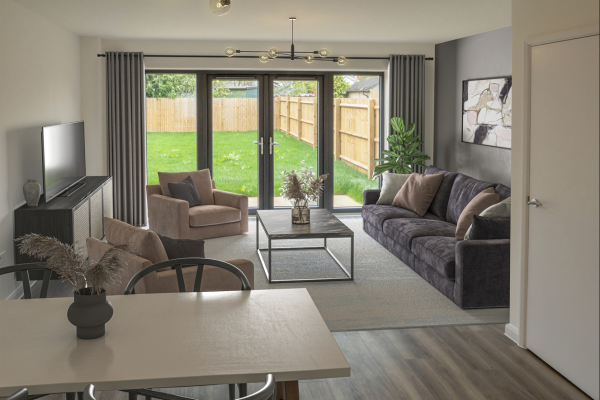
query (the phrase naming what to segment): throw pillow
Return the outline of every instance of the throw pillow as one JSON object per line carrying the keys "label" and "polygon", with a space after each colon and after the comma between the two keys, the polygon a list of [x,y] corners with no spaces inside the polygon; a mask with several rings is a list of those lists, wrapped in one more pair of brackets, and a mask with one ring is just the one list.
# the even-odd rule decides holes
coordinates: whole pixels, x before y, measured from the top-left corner
{"label": "throw pillow", "polygon": [[184,200],[188,202],[190,207],[200,206],[202,203],[200,195],[196,186],[194,182],[190,176],[189,176],[181,182],[177,183],[168,183],[169,190],[172,197],[180,200]]}
{"label": "throw pillow", "polygon": [[465,240],[485,240],[506,239],[510,239],[510,231],[511,219],[504,217],[484,217],[475,215],[473,218],[470,237]]}
{"label": "throw pillow", "polygon": [[[511,218],[511,199],[510,197],[497,204],[490,207],[485,210],[479,215],[483,217],[488,217]],[[472,226],[470,226],[465,235],[465,240],[469,240],[471,232]]]}
{"label": "throw pillow", "polygon": [[[201,258],[205,258],[204,240],[182,239],[174,239],[164,236],[158,235],[160,240],[161,241],[166,252],[169,260],[172,260],[182,258],[192,258],[196,257]],[[181,267],[190,267],[195,265],[184,265]],[[169,269],[165,268],[157,271],[160,272]],[[175,266],[170,268],[175,269]]]}
{"label": "throw pillow", "polygon": [[486,209],[491,206],[498,203],[501,195],[495,193],[494,188],[488,188],[480,193],[471,200],[462,212],[457,222],[456,235],[456,239],[463,240],[467,231],[473,220],[473,216],[478,215]]}
{"label": "throw pillow", "polygon": [[395,197],[411,175],[409,174],[405,174],[385,173],[381,175],[382,179],[382,187],[380,196],[376,204],[379,205],[391,205],[393,202]]}
{"label": "throw pillow", "polygon": [[181,172],[170,173],[162,172],[158,172],[159,181],[162,193],[165,196],[172,197],[168,187],[168,183],[177,183],[183,181],[186,177],[190,176],[194,182],[202,200],[203,205],[214,205],[213,188],[213,183],[211,179],[210,171],[207,169],[199,171]]}
{"label": "throw pillow", "polygon": [[421,216],[424,216],[433,200],[444,178],[444,174],[438,174],[425,176],[417,173],[413,173],[402,187],[395,197],[392,206],[401,207],[413,211]]}

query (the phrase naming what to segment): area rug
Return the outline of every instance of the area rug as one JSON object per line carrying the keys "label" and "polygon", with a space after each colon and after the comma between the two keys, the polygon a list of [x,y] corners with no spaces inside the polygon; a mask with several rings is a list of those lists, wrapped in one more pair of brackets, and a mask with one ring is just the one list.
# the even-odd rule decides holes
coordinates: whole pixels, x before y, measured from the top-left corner
{"label": "area rug", "polygon": [[[453,325],[466,325],[507,323],[509,319],[509,309],[462,310],[362,230],[362,217],[338,215],[339,219],[355,232],[355,281],[341,282],[278,283],[274,284],[268,283],[256,252],[256,218],[250,218],[250,229],[249,234],[206,240],[206,257],[223,260],[246,258],[255,264],[255,289],[261,290],[291,288],[306,288],[312,297],[331,331],[341,331],[419,327]],[[273,279],[298,279],[328,277],[344,277],[343,273],[324,250],[309,250],[305,251],[278,251],[273,254]],[[337,258],[350,269],[350,239],[328,239],[328,245]],[[272,242],[274,247],[322,246],[323,240],[288,240]],[[266,237],[261,227],[259,234],[261,247],[266,247]],[[267,254],[262,252],[266,260]]]}

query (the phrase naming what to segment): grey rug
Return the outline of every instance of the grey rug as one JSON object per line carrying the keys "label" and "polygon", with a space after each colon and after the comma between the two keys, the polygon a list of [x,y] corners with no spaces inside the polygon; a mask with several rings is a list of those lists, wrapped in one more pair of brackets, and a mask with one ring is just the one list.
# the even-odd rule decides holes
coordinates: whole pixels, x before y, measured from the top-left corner
{"label": "grey rug", "polygon": [[[324,282],[293,284],[268,284],[256,252],[256,220],[251,217],[249,234],[206,240],[206,257],[224,260],[243,258],[251,260],[255,266],[255,289],[307,288],[331,331],[339,331],[436,326],[509,323],[509,309],[463,310],[447,298],[363,231],[361,218],[357,216],[338,216],[355,234],[355,282]],[[324,250],[280,251],[273,253],[273,279],[287,279],[325,277],[344,277],[343,273]],[[334,254],[349,270],[350,262],[350,239],[329,239],[328,244]],[[273,241],[275,247],[322,246],[323,240]],[[261,239],[261,247],[267,247],[265,234],[261,227],[259,235]],[[267,254],[263,251],[263,257],[267,258]]]}

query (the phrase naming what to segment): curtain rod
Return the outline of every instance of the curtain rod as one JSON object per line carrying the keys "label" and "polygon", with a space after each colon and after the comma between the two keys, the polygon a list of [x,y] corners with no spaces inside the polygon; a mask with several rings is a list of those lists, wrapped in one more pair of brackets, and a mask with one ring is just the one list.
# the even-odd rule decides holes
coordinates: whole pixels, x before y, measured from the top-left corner
{"label": "curtain rod", "polygon": [[[229,57],[225,55],[144,55],[145,58],[237,58],[256,59],[256,56],[241,56]],[[351,60],[389,60],[389,57],[346,57],[346,59]],[[435,59],[433,57],[429,57],[424,59],[427,61],[431,61]],[[290,57],[277,57],[277,59],[290,59]],[[106,54],[98,54],[97,57],[106,57]],[[332,58],[337,58],[335,57],[329,57]]]}

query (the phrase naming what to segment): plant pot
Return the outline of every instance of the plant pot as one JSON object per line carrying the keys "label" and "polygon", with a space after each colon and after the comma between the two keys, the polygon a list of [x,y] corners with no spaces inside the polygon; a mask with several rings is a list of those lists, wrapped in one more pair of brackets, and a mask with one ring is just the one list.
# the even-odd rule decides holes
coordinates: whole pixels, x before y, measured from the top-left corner
{"label": "plant pot", "polygon": [[105,332],[105,324],[113,317],[113,309],[112,305],[106,298],[106,291],[103,289],[100,294],[92,294],[91,289],[87,288],[74,292],[74,302],[69,308],[67,316],[70,322],[77,327],[77,337],[81,339],[95,339],[104,336]]}
{"label": "plant pot", "polygon": [[310,224],[310,209],[307,202],[296,202],[292,210],[292,224]]}
{"label": "plant pot", "polygon": [[37,180],[33,179],[28,179],[26,183],[23,186],[23,193],[28,207],[37,207],[40,198],[41,192],[41,185]]}

